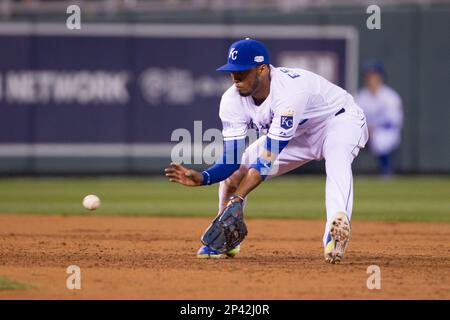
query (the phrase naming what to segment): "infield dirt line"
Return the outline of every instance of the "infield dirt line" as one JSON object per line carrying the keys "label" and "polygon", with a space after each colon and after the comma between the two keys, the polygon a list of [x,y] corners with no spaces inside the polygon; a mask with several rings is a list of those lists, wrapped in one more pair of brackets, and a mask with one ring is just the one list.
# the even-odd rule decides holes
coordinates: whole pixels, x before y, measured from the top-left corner
{"label": "infield dirt line", "polygon": [[[450,299],[449,261],[450,224],[424,223],[368,222],[356,221],[352,223],[352,238],[346,257],[341,265],[328,265],[323,260],[321,243],[324,221],[298,220],[248,219],[249,235],[242,245],[242,252],[234,259],[212,260],[196,260],[195,253],[199,246],[199,237],[210,222],[207,218],[61,216],[15,215],[0,215],[0,275],[34,285],[30,290],[0,291],[0,299],[258,299]],[[367,285],[367,268],[372,265],[380,266],[381,275],[381,289],[368,290]],[[66,268],[71,265],[79,266],[81,290],[68,290]]]}

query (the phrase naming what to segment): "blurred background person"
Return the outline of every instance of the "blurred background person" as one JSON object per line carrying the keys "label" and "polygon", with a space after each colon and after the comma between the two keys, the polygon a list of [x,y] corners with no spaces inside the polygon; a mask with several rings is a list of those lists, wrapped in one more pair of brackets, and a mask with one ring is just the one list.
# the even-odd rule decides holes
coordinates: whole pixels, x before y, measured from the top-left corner
{"label": "blurred background person", "polygon": [[367,117],[369,132],[369,143],[370,149],[378,158],[380,174],[384,176],[391,176],[394,172],[392,161],[392,154],[399,147],[401,140],[401,131],[403,123],[403,110],[401,98],[395,90],[384,83],[386,74],[382,61],[373,59],[365,62],[363,68],[363,75],[364,87],[357,93],[356,100],[358,104],[364,111]]}

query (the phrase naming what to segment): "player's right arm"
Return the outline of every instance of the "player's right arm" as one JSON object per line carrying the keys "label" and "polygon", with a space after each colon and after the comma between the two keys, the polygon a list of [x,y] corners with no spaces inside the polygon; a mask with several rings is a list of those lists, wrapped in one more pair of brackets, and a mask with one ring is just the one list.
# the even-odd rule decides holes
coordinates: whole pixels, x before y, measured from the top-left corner
{"label": "player's right arm", "polygon": [[281,152],[288,145],[289,141],[293,138],[299,124],[303,118],[305,109],[310,95],[306,92],[297,91],[298,96],[291,96],[280,100],[274,107],[274,116],[265,140],[264,148],[259,153],[256,162],[250,165],[249,169],[233,195],[243,200],[248,194],[267,178],[268,175],[275,173],[273,165]]}
{"label": "player's right arm", "polygon": [[226,92],[221,101],[219,115],[221,119],[223,127],[222,133],[224,141],[223,144],[223,154],[218,159],[215,164],[202,172],[200,172],[184,167],[183,165],[172,162],[169,168],[165,169],[166,175],[170,181],[182,184],[188,186],[193,186],[208,185],[219,182],[226,179],[234,173],[240,166],[240,161],[245,150],[245,140],[247,133],[247,126],[248,120],[240,108],[240,103],[232,95],[230,98],[230,92]]}

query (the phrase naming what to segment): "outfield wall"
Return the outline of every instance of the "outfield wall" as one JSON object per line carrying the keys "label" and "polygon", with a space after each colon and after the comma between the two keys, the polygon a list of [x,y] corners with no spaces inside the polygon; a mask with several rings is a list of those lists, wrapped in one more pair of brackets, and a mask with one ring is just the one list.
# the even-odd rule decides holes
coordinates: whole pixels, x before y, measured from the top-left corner
{"label": "outfield wall", "polygon": [[[373,57],[382,58],[386,64],[389,84],[398,90],[404,101],[406,118],[402,145],[396,155],[396,163],[400,171],[421,173],[450,172],[449,129],[446,123],[450,116],[448,107],[450,75],[448,71],[450,47],[445,34],[450,28],[450,6],[382,8],[382,30],[367,30],[365,8],[340,8],[300,13],[254,12],[166,13],[126,16],[93,21],[83,20],[81,31],[65,29],[64,15],[57,17],[14,17],[0,24],[0,157],[0,174],[150,173],[160,172],[170,157],[172,132],[178,128],[187,128],[195,139],[194,121],[202,120],[202,130],[221,127],[217,112],[221,94],[229,84],[229,78],[214,71],[225,59],[228,44],[234,39],[249,36],[264,40],[271,51],[274,64],[287,66],[300,64],[321,74],[352,92],[356,90],[360,80],[358,68],[363,60]],[[371,172],[375,171],[375,162],[368,152],[363,152],[355,163],[355,172]],[[322,164],[312,164],[300,171],[315,172],[322,169]],[[198,148],[192,148],[193,158]]]}

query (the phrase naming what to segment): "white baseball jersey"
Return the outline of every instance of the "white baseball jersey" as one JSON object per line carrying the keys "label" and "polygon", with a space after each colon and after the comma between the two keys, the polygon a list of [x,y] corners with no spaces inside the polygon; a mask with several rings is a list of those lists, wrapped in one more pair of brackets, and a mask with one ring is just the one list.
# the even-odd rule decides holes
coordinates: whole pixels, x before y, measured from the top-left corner
{"label": "white baseball jersey", "polygon": [[365,112],[371,133],[370,145],[372,150],[377,154],[384,154],[392,152],[400,143],[400,134],[403,122],[403,114],[401,98],[393,89],[383,84],[376,94],[372,94],[369,90],[365,88],[360,90],[355,98],[357,102]]}
{"label": "white baseball jersey", "polygon": [[268,136],[273,139],[282,140],[288,140],[302,133],[300,126],[308,120],[334,114],[342,108],[358,108],[355,104],[353,98],[348,92],[316,74],[309,71],[297,68],[277,68],[270,66],[271,83],[269,95],[261,105],[255,105],[252,96],[244,97],[240,96],[234,84],[222,95],[219,114],[223,125],[223,136],[225,140],[239,139],[245,137],[249,128],[254,128],[260,131],[268,130]]}
{"label": "white baseball jersey", "polygon": [[[259,107],[254,104],[252,97],[241,97],[234,85],[227,90],[222,97],[220,108],[220,117],[223,123],[223,135],[225,140],[245,138],[249,127],[259,130],[268,129],[268,136],[273,139],[282,140],[290,140],[286,147],[281,151],[274,163],[269,177],[281,175],[303,165],[312,160],[324,159],[327,176],[326,189],[326,202],[327,222],[325,226],[323,241],[326,247],[331,221],[334,215],[339,212],[345,212],[350,220],[352,215],[353,201],[353,184],[351,163],[368,141],[368,132],[364,112],[358,107],[349,93],[320,76],[302,69],[278,68],[271,67],[271,77],[270,94]],[[242,158],[242,165],[248,167],[256,162],[264,147],[266,138],[262,136],[247,148]],[[219,190],[219,213],[225,208],[229,195],[225,184],[222,180]],[[337,114],[344,107],[346,112]]]}

